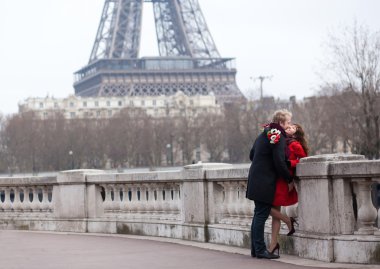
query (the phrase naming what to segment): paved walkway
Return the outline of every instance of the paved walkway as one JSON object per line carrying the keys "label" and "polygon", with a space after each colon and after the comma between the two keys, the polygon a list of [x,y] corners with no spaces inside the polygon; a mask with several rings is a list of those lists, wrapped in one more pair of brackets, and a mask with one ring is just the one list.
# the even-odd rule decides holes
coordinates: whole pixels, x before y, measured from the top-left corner
{"label": "paved walkway", "polygon": [[281,259],[273,261],[254,259],[249,256],[249,250],[211,244],[197,243],[178,240],[159,238],[112,235],[52,233],[15,231],[0,231],[0,268],[5,269],[45,269],[98,269],[119,268],[138,269],[142,268],[167,269],[173,268],[190,269],[210,269],[214,268],[221,269],[249,269],[255,268],[262,269],[270,268],[277,269],[321,268],[380,268],[380,266],[358,266],[324,263],[297,258],[292,256],[282,255]]}

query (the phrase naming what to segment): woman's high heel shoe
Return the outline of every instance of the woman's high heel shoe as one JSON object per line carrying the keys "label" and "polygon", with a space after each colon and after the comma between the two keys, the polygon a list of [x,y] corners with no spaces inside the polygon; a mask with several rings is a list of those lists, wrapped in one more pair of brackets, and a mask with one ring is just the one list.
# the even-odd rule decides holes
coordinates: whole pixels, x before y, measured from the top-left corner
{"label": "woman's high heel shoe", "polygon": [[274,254],[277,249],[277,253],[278,257],[279,255],[280,246],[278,242],[275,247],[275,248],[269,253]]}
{"label": "woman's high heel shoe", "polygon": [[298,222],[292,217],[290,217],[291,224],[291,228],[287,235],[288,236],[290,236],[294,234],[295,232],[294,224],[297,224],[298,226]]}

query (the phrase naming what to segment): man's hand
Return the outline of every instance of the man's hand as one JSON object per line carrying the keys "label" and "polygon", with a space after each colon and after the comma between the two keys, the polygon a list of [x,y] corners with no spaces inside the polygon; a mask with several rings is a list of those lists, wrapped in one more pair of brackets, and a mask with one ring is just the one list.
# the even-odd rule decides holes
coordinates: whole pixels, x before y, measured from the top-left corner
{"label": "man's hand", "polygon": [[294,181],[292,181],[292,182],[288,184],[288,189],[290,193],[294,188]]}

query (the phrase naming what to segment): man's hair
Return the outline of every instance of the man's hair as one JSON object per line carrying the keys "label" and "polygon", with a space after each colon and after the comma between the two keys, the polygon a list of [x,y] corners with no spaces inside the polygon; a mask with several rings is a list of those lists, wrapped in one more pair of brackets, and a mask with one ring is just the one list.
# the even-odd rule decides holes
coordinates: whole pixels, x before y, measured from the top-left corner
{"label": "man's hair", "polygon": [[289,111],[285,109],[281,109],[274,112],[272,120],[273,123],[277,123],[278,124],[282,123],[286,121],[286,117],[292,117],[292,113]]}

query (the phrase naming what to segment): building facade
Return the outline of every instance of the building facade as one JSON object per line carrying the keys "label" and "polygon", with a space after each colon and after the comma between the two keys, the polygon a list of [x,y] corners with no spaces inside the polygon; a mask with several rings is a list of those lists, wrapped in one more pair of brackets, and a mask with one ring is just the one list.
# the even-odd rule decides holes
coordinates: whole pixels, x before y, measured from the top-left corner
{"label": "building facade", "polygon": [[57,113],[62,113],[66,119],[82,119],[87,118],[98,119],[110,118],[116,115],[122,110],[128,108],[136,108],[146,112],[147,115],[158,118],[163,117],[176,117],[180,116],[195,117],[200,114],[211,113],[217,114],[221,113],[221,106],[218,102],[214,94],[204,95],[194,95],[190,96],[186,95],[182,92],[178,92],[171,96],[122,96],[118,97],[114,96],[104,97],[82,97],[72,95],[66,98],[44,97],[46,98],[34,97],[28,98],[19,104],[19,113],[33,111],[40,119],[48,118]]}

